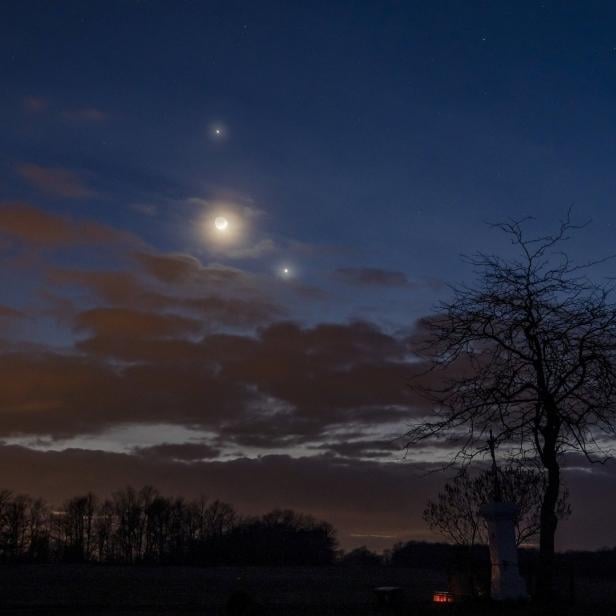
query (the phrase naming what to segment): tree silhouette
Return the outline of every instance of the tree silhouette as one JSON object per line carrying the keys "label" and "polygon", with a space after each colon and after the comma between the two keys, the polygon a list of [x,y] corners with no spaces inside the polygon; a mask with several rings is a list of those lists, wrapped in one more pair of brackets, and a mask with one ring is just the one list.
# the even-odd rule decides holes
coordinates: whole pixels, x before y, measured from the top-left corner
{"label": "tree silhouette", "polygon": [[443,304],[435,317],[423,322],[424,345],[421,353],[430,363],[430,383],[441,380],[441,385],[425,384],[419,377],[411,385],[435,403],[435,417],[412,428],[408,434],[408,445],[447,436],[459,444],[452,461],[469,460],[482,451],[490,430],[494,430],[497,443],[520,456],[537,457],[546,475],[540,518],[540,556],[537,589],[539,595],[545,596],[551,593],[555,534],[558,522],[557,507],[560,491],[560,459],[565,452],[580,451],[590,462],[603,461],[608,453],[602,441],[613,436],[616,411],[616,308],[610,298],[611,289],[589,281],[588,274],[591,263],[576,266],[562,249],[571,231],[578,229],[567,217],[555,234],[534,238],[526,237],[524,220],[495,225],[511,239],[518,255],[510,259],[481,253],[469,259],[477,275],[476,285],[454,288],[453,299]]}
{"label": "tree silhouette", "polygon": [[[492,470],[485,470],[473,476],[469,472],[467,468],[462,468],[456,476],[445,484],[434,501],[429,501],[423,515],[430,528],[456,544],[471,547],[478,543],[487,543],[487,531],[485,521],[478,513],[481,506],[492,500],[493,485],[494,479]],[[513,463],[498,470],[502,501],[516,503],[520,509],[516,520],[515,533],[517,546],[523,544],[534,538],[540,532],[540,512],[546,485],[546,476],[535,468],[527,468],[522,465]],[[556,512],[560,520],[571,514],[567,491],[562,489]]]}
{"label": "tree silhouette", "polygon": [[276,510],[260,517],[241,518],[229,504],[216,500],[209,502],[203,497],[194,501],[164,496],[150,485],[139,490],[129,487],[114,493],[111,498],[100,500],[90,493],[69,498],[61,507],[52,509],[41,500],[0,490],[0,559],[5,562],[34,561],[86,562],[90,561],[129,564],[258,565],[329,565],[335,560],[337,543],[334,529],[328,523],[288,510]]}

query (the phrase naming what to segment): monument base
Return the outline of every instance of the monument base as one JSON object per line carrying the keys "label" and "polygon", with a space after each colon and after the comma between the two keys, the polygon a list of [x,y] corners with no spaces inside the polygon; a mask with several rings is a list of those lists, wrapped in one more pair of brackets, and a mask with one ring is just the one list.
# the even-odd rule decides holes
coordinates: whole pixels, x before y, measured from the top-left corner
{"label": "monument base", "polygon": [[491,598],[498,601],[513,600],[523,600],[528,598],[526,583],[519,573],[517,550],[515,542],[514,524],[518,513],[518,508],[516,504],[494,502],[482,506],[479,513],[486,520],[488,528],[490,557],[491,561]]}

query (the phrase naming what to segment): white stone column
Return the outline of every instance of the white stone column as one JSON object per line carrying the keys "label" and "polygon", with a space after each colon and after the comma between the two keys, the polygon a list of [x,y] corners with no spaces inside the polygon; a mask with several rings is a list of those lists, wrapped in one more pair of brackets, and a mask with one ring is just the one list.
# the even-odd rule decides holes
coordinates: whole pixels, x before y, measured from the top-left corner
{"label": "white stone column", "polygon": [[517,547],[515,542],[514,523],[519,510],[517,504],[494,502],[482,506],[479,511],[480,515],[485,518],[488,528],[490,557],[491,563],[491,596],[495,601],[527,599],[528,596],[525,583],[519,572]]}

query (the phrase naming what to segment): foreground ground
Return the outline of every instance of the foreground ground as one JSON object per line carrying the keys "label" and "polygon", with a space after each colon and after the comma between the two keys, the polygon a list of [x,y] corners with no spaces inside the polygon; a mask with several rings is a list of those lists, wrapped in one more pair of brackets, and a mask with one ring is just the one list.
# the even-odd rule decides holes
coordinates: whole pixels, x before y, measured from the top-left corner
{"label": "foreground ground", "polygon": [[[230,597],[250,597],[257,606],[255,613],[277,615],[356,615],[387,613],[411,615],[431,614],[480,616],[484,614],[552,614],[591,615],[616,613],[616,580],[576,581],[576,605],[569,600],[541,609],[517,606],[497,607],[486,604],[440,606],[429,603],[433,592],[447,587],[446,576],[443,572],[427,570],[384,568],[226,568],[74,566],[70,565],[22,565],[0,567],[0,613],[28,615],[85,614],[94,616],[210,614],[214,616],[229,614],[227,607]],[[378,609],[373,588],[378,586],[400,586],[403,590],[403,602],[394,609]]]}

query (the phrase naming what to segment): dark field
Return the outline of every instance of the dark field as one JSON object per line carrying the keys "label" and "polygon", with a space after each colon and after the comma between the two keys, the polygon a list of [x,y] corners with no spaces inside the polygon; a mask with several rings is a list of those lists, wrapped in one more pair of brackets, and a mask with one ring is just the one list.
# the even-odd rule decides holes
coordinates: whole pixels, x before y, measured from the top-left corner
{"label": "dark field", "polygon": [[428,600],[432,590],[446,587],[446,576],[435,572],[400,569],[301,568],[231,567],[196,568],[188,567],[137,567],[82,565],[25,565],[0,567],[0,594],[4,613],[27,614],[166,614],[225,614],[225,604],[233,591],[245,591],[255,598],[264,614],[368,614],[374,603],[374,586],[394,585],[404,587],[405,595]]}
{"label": "dark field", "polygon": [[[401,614],[460,614],[478,616],[485,614],[552,614],[591,615],[616,613],[616,582],[604,579],[578,580],[576,584],[577,605],[564,601],[546,608],[511,606],[507,608],[487,604],[439,606],[430,604],[432,591],[446,588],[446,576],[442,571],[390,568],[306,568],[224,567],[202,568],[176,567],[142,567],[58,565],[23,565],[0,567],[1,614],[55,614],[122,615],[227,614],[225,607],[232,593],[247,593],[254,599],[257,606],[255,614],[290,615]],[[403,604],[394,609],[378,609],[373,589],[378,586],[401,586],[404,592]]]}

